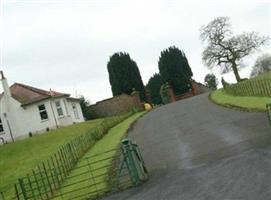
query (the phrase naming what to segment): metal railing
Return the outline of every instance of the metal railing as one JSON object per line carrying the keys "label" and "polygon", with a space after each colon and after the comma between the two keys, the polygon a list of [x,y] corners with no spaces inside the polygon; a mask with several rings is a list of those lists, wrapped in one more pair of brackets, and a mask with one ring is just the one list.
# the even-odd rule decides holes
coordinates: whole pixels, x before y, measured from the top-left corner
{"label": "metal railing", "polygon": [[93,156],[81,159],[79,163],[75,165],[71,171],[64,170],[66,166],[72,165],[73,158],[68,159],[70,163],[63,164],[56,166],[44,165],[40,167],[38,172],[34,171],[26,176],[19,179],[19,183],[15,184],[12,190],[14,195],[11,197],[5,197],[4,193],[0,193],[0,199],[7,200],[42,200],[53,199],[60,200],[83,199],[97,199],[110,192],[115,192],[132,186],[136,186],[147,180],[148,174],[144,162],[137,145],[126,139],[122,143],[122,147],[119,149],[112,149]]}
{"label": "metal railing", "polygon": [[270,104],[266,104],[266,107],[268,119],[270,125],[271,127],[271,102]]}
{"label": "metal railing", "polygon": [[34,187],[42,188],[41,191],[42,192],[46,191],[47,194],[41,199],[47,199],[51,198],[52,194],[59,189],[66,178],[70,173],[76,166],[78,162],[93,145],[107,133],[109,129],[113,127],[133,114],[134,113],[128,113],[123,115],[119,116],[112,117],[104,119],[100,125],[95,129],[91,129],[86,133],[79,136],[75,138],[68,143],[60,147],[58,151],[52,155],[45,161],[40,163],[37,167],[33,169],[23,178],[19,179],[15,184],[6,186],[0,189],[0,200],[18,199],[22,199],[21,197],[25,191],[21,189],[21,185],[27,182],[31,183],[35,180],[41,180],[41,182],[36,183],[39,185],[29,185],[29,187],[36,188]]}

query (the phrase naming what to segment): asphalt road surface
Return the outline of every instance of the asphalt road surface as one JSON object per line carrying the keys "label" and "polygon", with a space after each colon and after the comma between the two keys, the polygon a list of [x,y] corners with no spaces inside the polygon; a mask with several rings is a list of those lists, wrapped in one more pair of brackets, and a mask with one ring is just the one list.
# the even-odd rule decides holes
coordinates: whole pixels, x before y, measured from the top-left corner
{"label": "asphalt road surface", "polygon": [[108,196],[105,200],[202,200],[267,200],[271,199],[271,146],[271,130],[269,126],[266,113],[252,113],[234,110],[218,106],[208,100],[208,94],[204,94],[163,106],[152,111],[139,120],[130,134],[131,138],[136,141],[140,148],[150,174],[149,180],[141,186]]}

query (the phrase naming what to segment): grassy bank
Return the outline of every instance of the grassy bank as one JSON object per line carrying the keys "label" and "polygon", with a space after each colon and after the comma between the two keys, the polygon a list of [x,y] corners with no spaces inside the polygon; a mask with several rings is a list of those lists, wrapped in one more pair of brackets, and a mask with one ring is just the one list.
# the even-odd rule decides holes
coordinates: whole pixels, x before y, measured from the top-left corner
{"label": "grassy bank", "polygon": [[266,103],[271,103],[271,98],[269,97],[260,97],[248,96],[250,97],[242,96],[235,96],[227,94],[225,90],[224,89],[220,89],[211,93],[210,98],[215,103],[223,106],[237,108],[249,111],[266,111]]}
{"label": "grassy bank", "polygon": [[65,144],[77,136],[85,133],[93,128],[96,128],[103,120],[94,120],[61,128],[51,131],[45,134],[38,135],[31,138],[29,138],[2,146],[0,146],[0,186],[11,184],[15,182],[19,177],[24,176],[33,168],[37,165],[42,161],[48,158],[52,154],[57,151],[60,146]]}
{"label": "grassy bank", "polygon": [[[110,166],[112,162],[113,157],[117,150],[115,151],[110,151],[110,153],[105,154],[101,154],[98,156],[92,157],[93,156],[106,151],[113,149],[117,149],[120,145],[121,141],[125,136],[129,127],[130,127],[132,123],[142,116],[146,112],[141,112],[133,115],[111,129],[109,131],[104,137],[93,146],[79,162],[75,170],[73,170],[67,179],[64,183],[63,187],[58,194],[67,194],[71,197],[75,197],[77,196],[84,195],[85,190],[79,190],[81,188],[86,187],[87,191],[90,192],[99,190],[102,188],[106,188],[107,182],[108,168],[104,168],[103,166]],[[101,168],[98,170],[94,170],[92,176],[95,177],[99,177],[95,180],[101,184],[99,184],[92,188],[87,186],[91,183],[88,181],[83,181],[86,179],[85,172],[86,158],[91,157],[91,162],[95,162],[97,160],[104,160],[104,161],[96,163],[94,167],[97,168]],[[64,187],[68,185],[72,185],[72,187]],[[104,158],[112,157],[112,159],[106,159]],[[75,190],[78,190],[78,192],[70,192]],[[69,179],[69,177],[77,177],[75,178]],[[61,199],[61,197],[58,197],[54,199]],[[81,184],[75,184],[73,183],[80,183]],[[80,174],[84,174],[81,177]]]}
{"label": "grassy bank", "polygon": [[271,72],[266,72],[266,73],[259,75],[252,79],[270,79],[271,77]]}

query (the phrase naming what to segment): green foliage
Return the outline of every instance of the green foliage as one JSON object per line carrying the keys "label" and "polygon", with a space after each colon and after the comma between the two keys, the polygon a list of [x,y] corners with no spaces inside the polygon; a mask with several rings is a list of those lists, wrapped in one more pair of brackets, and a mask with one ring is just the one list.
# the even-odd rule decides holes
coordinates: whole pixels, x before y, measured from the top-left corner
{"label": "green foliage", "polygon": [[163,103],[165,104],[170,103],[170,98],[168,94],[167,87],[168,89],[168,84],[166,83],[162,85],[160,89],[160,95]]}
{"label": "green foliage", "polygon": [[127,53],[119,52],[121,53],[116,53],[111,56],[109,61],[107,65],[107,67],[109,75],[109,80],[111,85],[111,89],[114,97],[115,96],[120,95],[120,94],[125,93],[129,95],[133,92],[133,89],[140,92],[140,96],[141,100],[145,100],[145,96],[144,87],[140,73],[140,72],[136,63],[136,62],[131,59],[129,54]]}
{"label": "green foliage", "polygon": [[146,89],[149,90],[151,98],[152,103],[155,104],[160,104],[162,103],[162,99],[160,93],[160,89],[163,84],[164,83],[162,78],[160,74],[155,73],[149,80],[146,86]]}
{"label": "green foliage", "polygon": [[205,83],[206,86],[213,90],[216,90],[217,88],[217,86],[218,82],[216,76],[213,74],[207,74],[204,79]]}
{"label": "green foliage", "polygon": [[88,120],[92,119],[92,117],[88,107],[89,107],[90,104],[88,100],[85,99],[83,95],[81,95],[80,100],[80,104],[84,118],[87,120]]}
{"label": "green foliage", "polygon": [[174,47],[170,47],[167,49],[162,51],[158,62],[159,68],[160,73],[164,81],[170,83],[168,84],[172,85],[173,89],[176,94],[181,94],[187,92],[188,92],[191,87],[190,81],[193,74],[190,67],[187,59],[183,51],[179,50],[177,47],[173,46]]}

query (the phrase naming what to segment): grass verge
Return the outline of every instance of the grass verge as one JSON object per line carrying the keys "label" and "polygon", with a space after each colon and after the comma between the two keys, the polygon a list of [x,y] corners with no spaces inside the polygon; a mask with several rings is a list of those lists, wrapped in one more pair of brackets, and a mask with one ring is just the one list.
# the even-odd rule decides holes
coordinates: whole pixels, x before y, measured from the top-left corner
{"label": "grass verge", "polygon": [[31,169],[38,165],[41,161],[45,160],[52,154],[58,150],[60,146],[65,144],[74,138],[80,135],[85,133],[91,129],[96,127],[103,121],[100,119],[85,122],[73,125],[60,128],[49,132],[45,134],[37,135],[33,137],[11,143],[7,145],[0,146],[0,186],[5,185],[13,184],[19,177],[24,176]]}
{"label": "grass verge", "polygon": [[[67,179],[64,183],[62,189],[57,193],[57,197],[53,199],[62,199],[60,195],[69,195],[69,198],[75,198],[82,195],[86,194],[86,189],[89,194],[98,190],[106,190],[107,186],[108,175],[108,171],[113,162],[114,154],[116,154],[118,148],[122,140],[126,135],[129,129],[134,122],[147,112],[141,112],[133,115],[119,124],[109,130],[107,134],[91,148],[79,162],[76,167],[67,178]],[[89,156],[91,159],[92,165],[91,164],[92,172],[91,176],[95,178],[95,182],[100,184],[93,185],[92,178],[86,180],[86,177],[91,173],[85,174],[90,170],[86,169],[87,163]],[[108,152],[110,153],[99,154],[113,149],[116,149],[113,151]],[[81,190],[81,188],[85,188],[85,190]],[[99,162],[96,160],[103,160]],[[71,192],[76,190],[78,192]],[[74,184],[78,182],[80,184]]]}
{"label": "grass verge", "polygon": [[248,96],[250,97],[242,96],[235,96],[227,94],[225,90],[224,89],[220,89],[211,93],[209,97],[215,103],[222,106],[239,109],[246,111],[257,111],[262,112],[266,111],[266,103],[271,103],[271,98],[269,97],[256,97]]}

